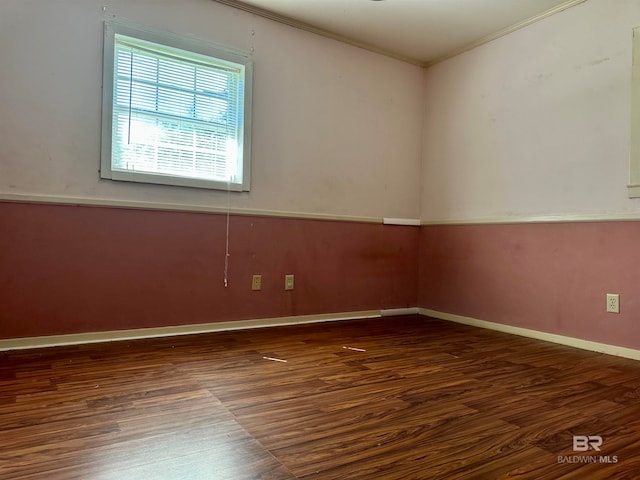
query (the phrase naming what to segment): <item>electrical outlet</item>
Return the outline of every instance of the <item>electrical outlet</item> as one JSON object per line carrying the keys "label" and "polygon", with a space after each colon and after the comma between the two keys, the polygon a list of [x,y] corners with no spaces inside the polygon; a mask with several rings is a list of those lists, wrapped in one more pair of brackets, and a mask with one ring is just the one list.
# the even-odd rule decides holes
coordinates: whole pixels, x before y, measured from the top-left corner
{"label": "electrical outlet", "polygon": [[607,303],[606,307],[606,311],[609,313],[618,313],[620,312],[619,307],[620,309],[619,298],[619,294],[606,294]]}
{"label": "electrical outlet", "polygon": [[285,290],[293,290],[294,288],[294,275],[292,274],[287,274],[289,275],[285,275]]}
{"label": "electrical outlet", "polygon": [[261,275],[257,274],[254,274],[252,278],[252,290],[256,291],[261,290],[261,283],[262,279]]}

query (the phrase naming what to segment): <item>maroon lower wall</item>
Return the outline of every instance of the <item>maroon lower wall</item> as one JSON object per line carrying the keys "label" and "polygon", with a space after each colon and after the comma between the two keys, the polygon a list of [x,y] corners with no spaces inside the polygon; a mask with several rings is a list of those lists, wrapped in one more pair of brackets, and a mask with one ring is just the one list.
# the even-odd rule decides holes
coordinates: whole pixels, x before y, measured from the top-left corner
{"label": "maroon lower wall", "polygon": [[[414,307],[417,303],[419,228],[350,222],[239,216],[230,218],[229,286],[223,286],[226,215],[92,207],[64,206],[0,202],[0,338],[9,338],[113,330],[389,308]],[[263,274],[262,291],[251,292],[251,274]],[[284,292],[284,274],[295,273],[295,290]]]}
{"label": "maroon lower wall", "polygon": [[[0,202],[0,338],[11,338],[341,312],[419,306],[427,309],[640,350],[640,222],[610,222],[407,227],[351,222],[240,216],[230,216],[229,287],[223,285],[226,215],[92,207],[64,206]],[[621,314],[605,313],[605,293],[620,293]],[[251,275],[263,274],[263,290],[251,292]],[[295,291],[284,291],[284,274],[296,274]]]}
{"label": "maroon lower wall", "polygon": [[[420,261],[419,306],[428,309],[614,345],[640,349],[640,222],[598,222],[594,223],[566,223],[444,226],[422,226],[420,236]],[[606,293],[620,293],[621,314],[605,313]]]}

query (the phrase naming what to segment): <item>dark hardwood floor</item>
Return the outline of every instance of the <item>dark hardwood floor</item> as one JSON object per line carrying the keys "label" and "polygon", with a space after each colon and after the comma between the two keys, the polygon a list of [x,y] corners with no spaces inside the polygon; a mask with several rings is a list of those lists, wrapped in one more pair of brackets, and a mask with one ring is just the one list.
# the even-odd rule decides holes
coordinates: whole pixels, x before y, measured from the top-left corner
{"label": "dark hardwood floor", "polygon": [[[640,362],[420,317],[386,318],[0,353],[0,479],[181,479],[500,479],[640,479]],[[602,436],[601,451],[573,452],[573,435]]]}

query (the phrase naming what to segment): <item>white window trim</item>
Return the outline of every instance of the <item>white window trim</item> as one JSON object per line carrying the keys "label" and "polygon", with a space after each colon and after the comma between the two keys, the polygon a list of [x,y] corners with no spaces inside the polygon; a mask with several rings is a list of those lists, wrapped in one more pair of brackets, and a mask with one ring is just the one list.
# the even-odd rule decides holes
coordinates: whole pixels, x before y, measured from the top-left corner
{"label": "white window trim", "polygon": [[[250,191],[251,177],[251,115],[253,72],[253,65],[250,54],[188,36],[158,30],[121,19],[104,21],[103,80],[102,91],[102,135],[100,177],[106,179],[179,186],[238,191]],[[244,118],[242,164],[242,183],[230,183],[218,181],[166,175],[116,171],[111,168],[114,79],[115,34],[120,34],[179,49],[243,65],[245,66]]]}
{"label": "white window trim", "polygon": [[631,128],[630,151],[630,179],[628,187],[628,194],[629,198],[640,198],[640,27],[633,28],[632,59],[631,101]]}

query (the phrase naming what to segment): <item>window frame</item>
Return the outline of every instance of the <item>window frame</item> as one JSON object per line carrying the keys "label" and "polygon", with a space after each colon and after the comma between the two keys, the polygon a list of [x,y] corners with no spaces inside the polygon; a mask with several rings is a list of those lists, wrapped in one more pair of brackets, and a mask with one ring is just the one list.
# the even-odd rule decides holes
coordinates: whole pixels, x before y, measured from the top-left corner
{"label": "window frame", "polygon": [[630,128],[631,136],[630,140],[629,169],[629,183],[627,187],[629,198],[640,198],[640,27],[637,27],[632,30],[632,67],[631,90],[631,123]]}
{"label": "window frame", "polygon": [[[189,36],[175,34],[119,19],[112,19],[104,21],[103,70],[102,101],[102,124],[100,178],[112,180],[211,189],[238,191],[250,191],[251,174],[251,116],[253,73],[253,64],[250,54]],[[172,48],[179,49],[225,62],[230,62],[244,66],[244,99],[242,139],[241,156],[237,167],[242,170],[241,182],[210,180],[166,174],[159,174],[112,170],[112,157],[113,135],[112,136],[115,63],[115,45],[116,35],[122,35]]]}

